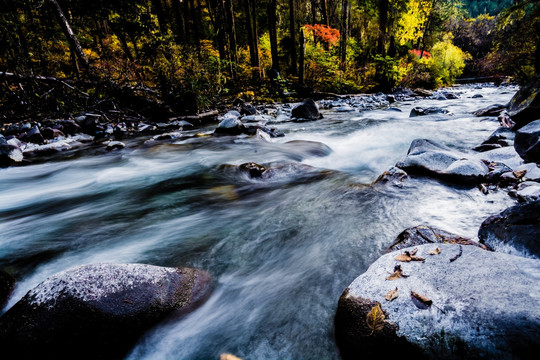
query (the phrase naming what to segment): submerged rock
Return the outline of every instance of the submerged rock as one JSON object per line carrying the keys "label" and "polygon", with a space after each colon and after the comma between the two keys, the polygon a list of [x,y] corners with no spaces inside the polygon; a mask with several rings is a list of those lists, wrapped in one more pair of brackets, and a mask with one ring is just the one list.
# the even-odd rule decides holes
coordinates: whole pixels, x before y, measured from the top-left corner
{"label": "submerged rock", "polygon": [[399,187],[403,187],[403,182],[409,178],[408,174],[404,171],[396,167],[392,167],[386,171],[378,177],[374,184],[390,184]]}
{"label": "submerged rock", "polygon": [[[363,274],[354,280],[339,299],[335,320],[335,337],[343,359],[371,358],[376,359],[422,358],[431,359],[496,359],[527,358],[540,350],[538,335],[540,331],[540,294],[536,280],[540,277],[540,261],[499,253],[485,251],[477,247],[446,244],[418,245],[416,256],[423,257],[425,261],[400,262],[400,267],[396,270],[396,257],[409,248],[383,255]],[[384,297],[391,299],[388,292],[396,290],[398,297],[390,301]],[[389,274],[400,271],[406,276],[390,278]],[[428,255],[437,248],[441,250],[438,255]]]}
{"label": "submerged rock", "polygon": [[416,107],[411,110],[409,117],[413,117],[429,115],[436,114],[451,114],[448,110],[436,107],[432,107],[424,108],[420,107]]}
{"label": "submerged rock", "polygon": [[438,144],[426,139],[417,139],[412,142],[405,159],[397,163],[396,167],[400,168],[410,173],[426,174],[443,180],[460,183],[476,183],[481,182],[485,179],[489,172],[488,167],[480,160],[474,157],[459,152]]}
{"label": "submerged rock", "polygon": [[302,103],[294,107],[291,111],[291,116],[299,120],[316,120],[322,118],[322,114],[320,113],[319,108],[317,104],[313,99],[309,98]]}
{"label": "submerged rock", "polygon": [[[540,119],[530,123],[518,130],[515,136],[514,147],[516,151],[525,161],[532,162],[540,163]],[[536,116],[540,116],[540,112],[539,114]]]}
{"label": "submerged rock", "polygon": [[425,225],[421,225],[412,227],[405,230],[399,234],[393,244],[389,246],[387,252],[390,251],[400,250],[406,248],[420,245],[438,243],[466,245],[471,245],[479,247],[485,250],[490,250],[486,245],[478,243],[470,239],[433,227]]}
{"label": "submerged rock", "polygon": [[540,258],[540,200],[517,205],[509,208],[498,214],[487,218],[481,225],[478,234],[481,243],[488,245],[496,250],[508,248],[508,246],[514,248],[520,252],[527,253]]}
{"label": "submerged rock", "polygon": [[143,332],[175,310],[186,312],[204,300],[210,289],[210,278],[207,273],[199,270],[186,268],[168,268],[139,264],[92,264],[66,270],[50,277],[29,292],[0,318],[0,345],[3,353],[17,354],[22,358],[71,358],[75,357],[88,359],[101,358],[122,358]]}

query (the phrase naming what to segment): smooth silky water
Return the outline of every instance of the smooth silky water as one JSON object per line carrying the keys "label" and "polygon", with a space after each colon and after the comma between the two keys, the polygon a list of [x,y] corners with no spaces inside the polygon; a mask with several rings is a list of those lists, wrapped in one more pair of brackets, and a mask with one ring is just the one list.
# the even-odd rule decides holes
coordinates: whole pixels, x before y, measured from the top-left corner
{"label": "smooth silky water", "polygon": [[[510,87],[487,87],[480,89],[469,86],[456,89],[462,99],[445,101],[423,100],[395,104],[402,112],[383,110],[343,113],[325,110],[323,119],[315,122],[271,124],[287,134],[268,143],[257,137],[203,137],[152,146],[129,147],[119,152],[65,161],[0,170],[0,267],[17,275],[19,283],[4,312],[33,287],[50,275],[70,267],[97,262],[142,263],[164,266],[193,267],[208,270],[216,283],[212,294],[204,304],[187,316],[169,319],[151,330],[141,339],[128,357],[132,359],[218,359],[220,353],[227,352],[246,359],[339,359],[333,337],[333,318],[339,297],[348,285],[370,265],[401,231],[408,227],[426,224],[475,239],[482,220],[514,203],[503,190],[483,195],[477,188],[453,186],[429,178],[411,178],[401,188],[390,186],[371,186],[378,176],[405,156],[411,141],[416,138],[426,138],[465,152],[482,142],[498,125],[497,120],[474,117],[470,112],[492,104],[508,102],[517,89]],[[301,162],[322,170],[311,174],[284,174],[266,182],[250,179],[225,165],[237,165],[251,161],[263,164]],[[316,157],[300,145],[284,144],[292,140],[321,141],[333,150],[329,156]],[[408,117],[413,106],[437,106],[449,109],[455,116]],[[483,98],[470,99],[473,94],[483,94]],[[211,132],[213,127],[195,131]]]}

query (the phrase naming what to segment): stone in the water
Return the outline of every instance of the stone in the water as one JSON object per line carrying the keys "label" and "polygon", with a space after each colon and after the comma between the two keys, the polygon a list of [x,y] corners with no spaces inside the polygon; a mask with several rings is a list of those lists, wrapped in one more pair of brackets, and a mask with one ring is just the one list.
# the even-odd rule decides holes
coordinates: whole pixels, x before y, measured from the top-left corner
{"label": "stone in the water", "polygon": [[540,163],[540,119],[528,124],[517,131],[515,136],[514,147],[516,151],[525,161],[532,162]]}
{"label": "stone in the water", "polygon": [[506,109],[506,106],[501,104],[495,104],[478,110],[472,113],[477,117],[490,116],[499,116],[502,111]]}
{"label": "stone in the water", "polygon": [[540,76],[538,76],[535,81],[528,85],[521,88],[510,101],[508,109],[508,113],[515,124],[514,129],[518,129],[533,121],[537,120],[540,114]]}
{"label": "stone in the water", "polygon": [[481,152],[486,151],[493,150],[493,149],[507,146],[512,145],[515,137],[515,133],[507,127],[500,127],[492,133],[486,140],[482,142],[482,144],[474,148],[473,150]]}
{"label": "stone in the water", "polygon": [[241,134],[245,131],[245,127],[241,121],[237,118],[241,115],[238,112],[238,116],[233,116],[237,114],[230,114],[233,112],[229,112],[224,116],[223,120],[219,123],[217,128],[216,128],[214,133],[217,135],[237,135]]}
{"label": "stone in the water", "polygon": [[409,178],[408,174],[403,170],[396,167],[392,167],[379,176],[375,182],[375,184],[390,184],[399,187],[403,187],[403,182]]}
{"label": "stone in the water", "polygon": [[16,354],[21,358],[82,358],[86,359],[105,358],[110,359],[123,358],[140,336],[151,327],[174,311],[181,313],[190,311],[208,296],[210,289],[210,277],[206,272],[188,268],[169,268],[139,264],[103,264],[87,265],[66,270],[50,277],[30,291],[0,318],[0,348],[3,354]]}
{"label": "stone in the water", "polygon": [[[538,335],[540,331],[540,293],[537,280],[540,276],[540,261],[494,252],[485,251],[477,247],[446,244],[418,245],[416,256],[424,258],[424,262],[414,261],[400,264],[401,272],[409,276],[385,281],[396,265],[395,256],[414,249],[409,248],[387,254],[378,259],[366,272],[354,280],[339,299],[335,320],[335,335],[342,359],[435,359],[522,359],[529,358],[540,350]],[[432,301],[428,307],[420,310],[410,297],[412,291]],[[385,317],[373,322],[373,313],[367,317],[378,303]],[[398,287],[399,296],[392,301],[386,301],[385,294]],[[437,248],[441,250],[437,256],[428,255]]]}
{"label": "stone in the water", "polygon": [[413,173],[429,175],[443,180],[465,184],[482,182],[489,173],[488,167],[480,160],[474,157],[448,148],[426,139],[416,139],[411,144],[406,158],[396,164],[396,167],[403,169],[409,173]]}
{"label": "stone in the water", "polygon": [[246,172],[252,178],[258,178],[262,177],[263,174],[266,169],[264,166],[251,162],[247,163],[244,163],[239,166],[240,170]]}
{"label": "stone in the water", "polygon": [[319,108],[317,104],[313,99],[309,98],[302,103],[294,107],[291,112],[291,116],[299,120],[316,120],[322,118],[322,114],[320,113]]}
{"label": "stone in the water", "polygon": [[514,191],[509,194],[517,198],[519,202],[528,202],[535,201],[540,199],[540,183],[533,181],[526,181],[519,183]]}
{"label": "stone in the water", "polygon": [[451,113],[448,110],[440,108],[434,107],[423,108],[421,107],[416,107],[411,110],[409,117],[423,116],[427,115],[438,114],[447,114]]}
{"label": "stone in the water", "polygon": [[511,253],[517,253],[512,249],[516,249],[518,254],[525,253],[540,258],[540,243],[539,239],[540,229],[540,200],[536,200],[511,207],[498,214],[487,218],[481,225],[478,234],[481,243],[483,243],[493,248],[497,251],[507,251]]}
{"label": "stone in the water", "polygon": [[400,250],[409,247],[434,243],[441,243],[465,245],[471,245],[479,247],[485,250],[490,250],[486,245],[478,243],[470,239],[430,226],[424,225],[421,225],[412,227],[405,230],[399,234],[393,244],[388,247],[387,252],[390,251]]}
{"label": "stone in the water", "polygon": [[117,141],[110,141],[107,145],[107,150],[109,151],[113,150],[122,149],[126,146],[123,142]]}
{"label": "stone in the water", "polygon": [[447,99],[459,99],[459,96],[453,93],[444,93],[444,95],[446,98]]}
{"label": "stone in the water", "polygon": [[27,141],[32,143],[39,144],[43,144],[45,140],[37,126],[34,126],[31,130],[27,132],[27,136],[26,137]]}

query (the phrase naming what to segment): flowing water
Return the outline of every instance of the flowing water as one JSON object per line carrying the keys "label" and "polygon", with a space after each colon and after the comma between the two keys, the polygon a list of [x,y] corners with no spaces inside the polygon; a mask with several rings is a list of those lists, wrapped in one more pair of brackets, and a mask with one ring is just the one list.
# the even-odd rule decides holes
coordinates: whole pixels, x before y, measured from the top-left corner
{"label": "flowing water", "polygon": [[[401,188],[390,186],[370,186],[378,176],[405,156],[411,141],[416,138],[427,138],[465,152],[482,142],[499,125],[495,119],[475,118],[470,112],[491,104],[508,102],[517,89],[488,86],[481,89],[470,86],[455,89],[462,99],[445,101],[421,100],[395,104],[402,112],[383,110],[343,113],[325,110],[323,119],[315,122],[297,123],[288,122],[274,125],[287,135],[268,143],[256,137],[197,137],[154,146],[129,146],[120,152],[71,160],[0,170],[0,267],[16,275],[19,282],[6,310],[29,290],[50,275],[73,266],[97,262],[142,263],[164,266],[196,267],[211,272],[216,286],[207,301],[189,315],[162,323],[146,334],[129,355],[128,359],[217,359],[220,353],[229,352],[246,359],[340,359],[333,338],[333,318],[339,297],[346,287],[371,264],[401,231],[408,227],[427,224],[475,239],[480,223],[514,203],[503,190],[484,195],[477,189],[449,185],[427,178],[411,178]],[[266,181],[251,179],[223,165],[238,165],[246,162],[267,163],[303,163],[321,170],[305,173],[285,172]],[[454,112],[454,116],[407,117],[413,106],[440,106]],[[333,150],[327,157],[314,156],[310,150],[311,143],[285,143],[292,140],[306,140],[324,143]],[[483,94],[483,98],[470,98],[474,94]],[[195,131],[213,131],[209,128]]]}

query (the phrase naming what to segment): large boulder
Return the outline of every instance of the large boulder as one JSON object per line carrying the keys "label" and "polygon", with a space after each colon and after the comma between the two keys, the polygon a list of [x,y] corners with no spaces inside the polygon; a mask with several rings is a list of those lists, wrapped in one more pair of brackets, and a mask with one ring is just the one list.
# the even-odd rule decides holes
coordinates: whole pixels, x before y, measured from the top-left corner
{"label": "large boulder", "polygon": [[399,234],[394,242],[389,247],[387,252],[403,249],[409,247],[427,244],[442,243],[451,244],[472,245],[477,246],[485,250],[490,250],[486,245],[478,243],[470,239],[430,226],[424,225],[420,225],[414,227],[408,228]]}
{"label": "large boulder", "polygon": [[317,104],[313,99],[309,98],[302,103],[294,107],[291,112],[291,116],[299,120],[316,120],[322,118],[322,114],[320,113],[319,108]]}
{"label": "large boulder", "polygon": [[[523,127],[517,131],[515,136],[514,147],[516,151],[525,161],[532,162],[540,163],[540,119],[532,122]],[[540,117],[540,113],[536,115]]]}
{"label": "large boulder", "polygon": [[481,243],[488,245],[496,250],[508,248],[508,245],[516,249],[521,252],[535,256],[540,258],[540,200],[536,200],[508,208],[499,214],[487,218],[481,225],[478,234]]}
{"label": "large boulder", "polygon": [[424,258],[424,261],[397,262],[396,257],[406,251],[413,252],[413,247],[383,255],[363,274],[354,280],[339,299],[335,320],[335,336],[342,359],[397,359],[401,358],[430,359],[510,359],[529,358],[540,350],[540,293],[537,282],[540,275],[540,261],[501,253],[485,251],[477,247],[447,244],[418,245],[415,256]]}
{"label": "large boulder", "polygon": [[199,270],[187,268],[169,268],[139,264],[112,264],[98,263],[65,270],[47,279],[30,291],[0,318],[0,351],[4,354],[16,354],[20,358],[62,358],[109,359],[122,358],[141,335],[147,329],[175,310],[180,313],[189,311],[208,296],[210,285],[210,279],[207,273]]}
{"label": "large boulder", "polygon": [[540,112],[540,77],[537,77],[536,80],[527,86],[521,88],[510,101],[508,109],[508,114],[515,123],[514,129],[518,129],[537,119]]}
{"label": "large boulder", "polygon": [[448,181],[465,184],[470,183],[478,183],[484,181],[489,172],[488,168],[481,160],[469,155],[461,153],[426,139],[417,139],[412,142],[405,159],[397,163],[396,167],[400,168],[409,173],[425,174]]}

